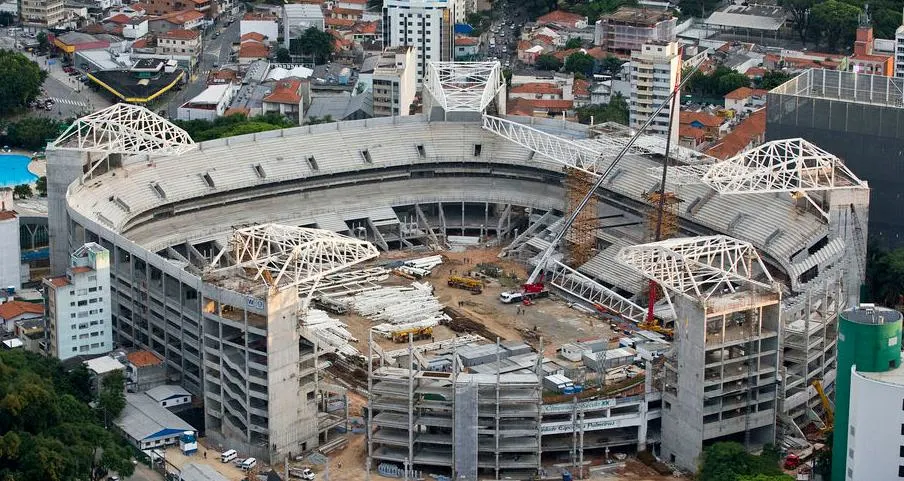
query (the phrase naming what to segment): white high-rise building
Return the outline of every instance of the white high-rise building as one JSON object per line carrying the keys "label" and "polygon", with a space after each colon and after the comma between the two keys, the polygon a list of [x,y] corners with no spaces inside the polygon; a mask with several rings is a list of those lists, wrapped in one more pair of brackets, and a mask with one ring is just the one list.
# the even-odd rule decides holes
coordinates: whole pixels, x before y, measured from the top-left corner
{"label": "white high-rise building", "polygon": [[0,289],[12,288],[17,291],[21,285],[21,256],[19,239],[20,233],[20,228],[19,219],[15,211],[10,210],[0,209],[0,243],[3,247],[0,251]]}
{"label": "white high-rise building", "polygon": [[[678,42],[649,42],[642,45],[642,50],[632,52],[631,61],[630,127],[639,129],[654,112],[657,107],[667,100],[680,75],[681,63]],[[679,121],[673,122],[670,133],[669,129],[670,109],[665,107],[656,117],[646,132],[671,137],[672,146],[678,146]]]}
{"label": "white high-rise building", "polygon": [[895,40],[894,63],[893,69],[895,77],[904,78],[904,24],[900,25],[895,32]]}
{"label": "white high-rise building", "polygon": [[112,338],[110,284],[110,252],[98,244],[93,242],[84,244],[71,255],[70,264],[65,275],[44,279],[44,286],[47,340],[50,354],[62,360],[79,355],[87,356],[105,354],[113,349]]}
{"label": "white high-rise building", "polygon": [[415,98],[417,82],[415,71],[416,56],[414,47],[408,47],[387,48],[380,57],[374,69],[372,85],[373,95],[373,112],[375,117],[390,116],[409,116],[409,108]]}
{"label": "white high-rise building", "polygon": [[416,50],[416,70],[418,85],[422,82],[429,61],[452,61],[453,44],[454,40],[455,0],[385,0],[383,7],[383,37],[384,47],[413,46]]}

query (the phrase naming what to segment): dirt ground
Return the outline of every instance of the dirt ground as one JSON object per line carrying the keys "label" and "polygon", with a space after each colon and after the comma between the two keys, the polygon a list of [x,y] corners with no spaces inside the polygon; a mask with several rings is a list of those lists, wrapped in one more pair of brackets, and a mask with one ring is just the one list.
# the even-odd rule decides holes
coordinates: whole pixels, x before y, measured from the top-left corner
{"label": "dirt ground", "polygon": [[[579,339],[609,334],[608,325],[589,315],[569,307],[562,300],[553,298],[540,299],[532,306],[519,310],[520,304],[503,304],[497,299],[500,293],[507,290],[517,290],[528,274],[520,263],[497,257],[501,250],[497,248],[474,248],[459,252],[445,251],[441,253],[449,260],[435,268],[430,276],[423,278],[419,282],[429,282],[435,289],[435,294],[443,305],[453,307],[494,332],[503,340],[519,340],[524,339],[517,329],[538,329],[544,341],[544,352],[553,353],[561,344]],[[489,281],[481,294],[475,295],[468,291],[447,286],[448,275],[466,275],[481,263],[494,263],[508,273],[514,273],[520,281],[506,287],[495,281]],[[371,323],[368,319],[353,313],[337,317],[349,325],[349,331],[359,340],[358,349],[366,355],[368,332]],[[380,261],[410,259],[428,256],[433,254],[395,251],[381,254]],[[443,325],[434,329],[434,340],[442,340],[455,337],[455,333]],[[388,339],[375,338],[375,342],[388,351],[405,347]],[[408,285],[412,281],[392,275],[385,285]],[[414,344],[423,344],[431,341],[422,339]]]}

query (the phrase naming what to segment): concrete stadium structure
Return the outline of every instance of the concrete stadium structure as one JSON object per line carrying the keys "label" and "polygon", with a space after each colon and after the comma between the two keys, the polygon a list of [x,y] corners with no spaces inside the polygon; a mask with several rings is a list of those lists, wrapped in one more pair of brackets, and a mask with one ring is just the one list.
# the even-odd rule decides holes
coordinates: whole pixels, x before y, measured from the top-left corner
{"label": "concrete stadium structure", "polygon": [[[246,260],[228,255],[236,232],[247,226],[269,223],[323,229],[367,241],[384,250],[419,245],[442,245],[446,235],[470,235],[510,242],[508,252],[528,260],[548,245],[565,209],[564,166],[597,173],[626,145],[625,132],[600,133],[584,125],[549,119],[506,117],[498,65],[477,82],[473,72],[458,80],[425,80],[427,115],[333,123],[252,134],[194,144],[183,131],[144,109],[120,104],[82,119],[47,148],[51,259],[55,269],[72,247],[95,241],[110,250],[114,341],[156,351],[185,388],[204,399],[207,435],[217,442],[273,462],[323,443],[337,419],[318,410],[317,396],[339,388],[320,382],[317,347],[294,327],[300,286],[274,291],[241,268],[225,275],[223,269]],[[645,279],[655,279],[669,294],[656,313],[677,326],[676,345],[641,404],[662,400],[661,435],[647,435],[647,421],[612,428],[629,443],[660,441],[664,459],[691,469],[705,442],[742,437],[750,446],[775,441],[777,426],[792,431],[820,401],[809,383],[818,378],[832,391],[836,362],[837,313],[856,302],[864,271],[869,189],[834,158],[806,143],[774,142],[725,164],[680,152],[674,190],[681,199],[681,242],[645,244],[643,218],[648,207],[643,195],[657,188],[662,148],[653,139],[641,138],[597,191],[602,222],[594,257],[582,266],[550,265],[549,281],[562,295],[588,303],[602,303],[635,320]],[[431,440],[402,439],[408,453],[429,452]],[[507,465],[522,472],[525,465],[496,458],[488,467],[501,477]],[[454,465],[428,456],[415,470]],[[377,449],[373,461],[394,460],[398,449]],[[475,84],[480,91],[462,102],[461,93]],[[667,272],[661,258],[686,271]],[[541,456],[523,458],[537,469]],[[747,329],[731,329],[741,317]],[[409,424],[415,411],[403,414]]]}

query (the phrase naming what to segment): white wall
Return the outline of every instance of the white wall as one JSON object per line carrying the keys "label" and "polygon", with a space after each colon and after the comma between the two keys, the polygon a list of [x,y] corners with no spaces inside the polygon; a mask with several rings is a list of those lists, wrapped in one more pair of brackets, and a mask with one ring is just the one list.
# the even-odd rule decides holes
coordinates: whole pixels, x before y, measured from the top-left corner
{"label": "white wall", "polygon": [[[900,479],[898,475],[899,466],[904,464],[900,456],[901,446],[904,446],[904,405],[904,384],[904,368],[899,368],[892,372],[881,374],[884,382],[868,378],[857,372],[855,365],[852,369],[850,396],[849,429],[848,441],[847,480],[887,480]],[[877,376],[871,373],[867,376]],[[841,434],[836,431],[836,436]]]}
{"label": "white wall", "polygon": [[142,37],[148,33],[148,21],[144,21],[136,25],[130,25],[128,24],[123,26],[123,37],[130,39],[137,39]]}
{"label": "white wall", "polygon": [[21,258],[19,239],[19,220],[17,216],[0,222],[0,260],[0,289],[5,289],[11,285],[18,291],[21,286],[20,270]]}
{"label": "white wall", "polygon": [[275,42],[279,35],[278,23],[273,20],[242,20],[240,23],[240,36],[253,32],[259,33],[267,37],[267,40],[271,42]]}

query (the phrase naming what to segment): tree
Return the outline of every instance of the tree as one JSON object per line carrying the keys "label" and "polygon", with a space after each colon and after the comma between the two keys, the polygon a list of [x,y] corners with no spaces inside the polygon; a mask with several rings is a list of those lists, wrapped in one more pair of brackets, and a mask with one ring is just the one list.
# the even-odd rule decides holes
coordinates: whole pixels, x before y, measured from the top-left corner
{"label": "tree", "polygon": [[801,42],[805,44],[810,24],[810,14],[809,9],[815,4],[815,0],[780,0],[779,3],[790,15],[792,20],[792,27],[798,34]]}
{"label": "tree", "polygon": [[569,38],[567,42],[566,41],[565,49],[567,50],[574,49],[578,49],[582,47],[582,41],[580,38],[574,37],[573,38]]}
{"label": "tree", "polygon": [[471,12],[466,15],[466,23],[472,27],[473,29],[471,36],[479,36],[490,29],[492,25],[491,11],[489,12]]}
{"label": "tree", "polygon": [[24,108],[33,100],[39,96],[41,87],[47,75],[38,65],[20,53],[7,50],[0,50],[0,116],[9,114]]}
{"label": "tree", "polygon": [[37,34],[36,39],[39,45],[39,50],[47,52],[49,44],[47,33],[42,31]]}
{"label": "tree", "polygon": [[621,71],[622,66],[625,62],[618,58],[610,55],[603,59],[600,63],[600,71],[609,75],[613,76],[617,74]]}
{"label": "tree", "polygon": [[14,198],[22,199],[26,199],[34,196],[31,187],[27,184],[19,184],[21,185],[16,185],[13,189]]}
{"label": "tree", "polygon": [[7,128],[7,133],[6,140],[10,145],[33,151],[38,150],[43,150],[48,140],[58,136],[61,125],[55,120],[44,117],[26,117],[17,122],[9,124]]}
{"label": "tree", "polygon": [[[706,448],[701,457],[702,461],[696,477],[697,481],[793,481],[793,478],[778,477],[783,474],[774,449],[764,450],[765,455],[759,456],[749,454],[740,443],[732,442],[718,442]],[[760,475],[768,476],[761,480]]]}
{"label": "tree", "polygon": [[750,87],[750,79],[745,75],[735,71],[734,71],[718,77],[715,93],[720,97],[722,97],[726,94],[742,87]]}
{"label": "tree", "polygon": [[703,96],[722,97],[726,94],[740,87],[749,86],[750,82],[749,78],[745,75],[723,66],[718,66],[712,73],[708,75],[698,71],[693,74],[686,85],[685,91],[689,93]]}
{"label": "tree", "polygon": [[327,60],[334,50],[334,40],[331,34],[320,30],[314,27],[310,27],[305,30],[301,36],[290,40],[290,53],[293,55],[313,57],[315,64],[324,64]]}
{"label": "tree", "polygon": [[617,92],[610,100],[609,104],[594,104],[579,108],[576,111],[580,123],[589,124],[592,118],[594,124],[598,124],[611,121],[627,125],[629,120],[629,110],[628,105],[624,97]]}
{"label": "tree", "polygon": [[839,42],[843,45],[848,45],[852,43],[855,35],[861,10],[857,7],[837,0],[827,0],[813,6],[810,10],[810,25],[818,34],[820,39],[824,40],[829,49],[835,50]]}
{"label": "tree", "polygon": [[766,71],[763,76],[757,83],[758,88],[766,90],[771,90],[783,84],[794,77],[794,75],[788,74],[782,71],[776,70]]}
{"label": "tree", "polygon": [[511,86],[512,77],[513,73],[512,69],[504,69],[502,72],[504,78],[506,83],[507,88],[510,88]]}
{"label": "tree", "polygon": [[131,476],[134,470],[128,446],[122,439],[102,427],[101,422],[82,397],[88,388],[89,379],[66,371],[58,360],[39,356],[22,350],[0,351],[0,434],[0,480],[28,481],[97,480],[103,470],[113,470],[124,479]]}
{"label": "tree", "polygon": [[315,116],[309,117],[305,124],[308,125],[314,125],[334,122],[333,117],[329,114],[321,118]]}
{"label": "tree", "polygon": [[535,64],[536,67],[541,70],[549,70],[558,71],[562,66],[562,62],[552,55],[548,54],[544,54],[537,57]]}
{"label": "tree", "polygon": [[46,176],[42,176],[37,179],[36,184],[36,189],[40,197],[47,197],[47,180]]}
{"label": "tree", "polygon": [[577,52],[568,56],[565,62],[564,68],[566,72],[579,73],[588,76],[592,75],[594,69],[595,61],[594,57],[588,54],[581,52]]}
{"label": "tree", "polygon": [[243,115],[232,115],[218,118],[213,121],[202,120],[182,121],[174,120],[175,124],[187,131],[195,141],[211,140],[215,139],[290,127],[294,126],[293,122],[279,114],[272,113],[250,118]]}
{"label": "tree", "polygon": [[103,417],[105,426],[108,425],[109,420],[114,419],[121,413],[125,406],[125,378],[122,370],[117,370],[105,376],[102,381],[98,395],[97,406]]}
{"label": "tree", "polygon": [[280,47],[276,52],[276,59],[278,63],[291,63],[292,61],[291,56],[289,50],[284,47]]}

